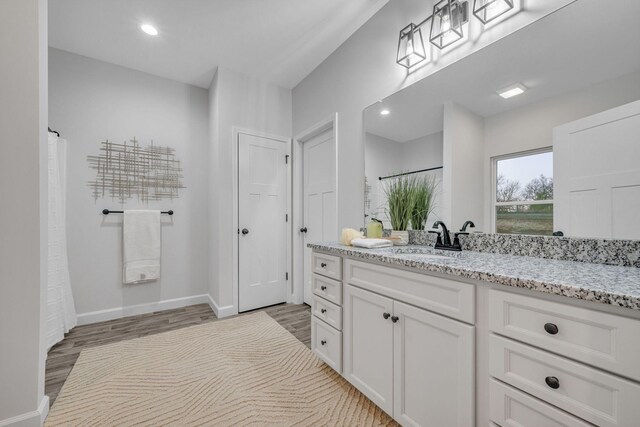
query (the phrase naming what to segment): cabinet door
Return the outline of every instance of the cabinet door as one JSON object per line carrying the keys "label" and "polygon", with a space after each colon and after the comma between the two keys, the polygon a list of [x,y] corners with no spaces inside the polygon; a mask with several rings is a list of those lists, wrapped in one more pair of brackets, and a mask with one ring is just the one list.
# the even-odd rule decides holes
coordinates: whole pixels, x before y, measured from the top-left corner
{"label": "cabinet door", "polygon": [[344,287],[343,320],[344,376],[357,388],[388,414],[392,414],[393,408],[393,325],[391,317],[393,307],[392,300],[364,290],[348,285]]}
{"label": "cabinet door", "polygon": [[467,427],[474,425],[474,327],[427,311],[394,301],[394,314],[398,319],[394,326],[394,418],[404,425],[427,426]]}

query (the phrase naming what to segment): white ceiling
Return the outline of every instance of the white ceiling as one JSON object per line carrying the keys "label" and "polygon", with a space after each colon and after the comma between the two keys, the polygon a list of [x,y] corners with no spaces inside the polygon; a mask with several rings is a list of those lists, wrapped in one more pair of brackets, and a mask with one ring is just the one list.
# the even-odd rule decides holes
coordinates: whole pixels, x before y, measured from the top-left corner
{"label": "white ceiling", "polygon": [[[466,107],[480,116],[487,117],[551,97],[577,90],[611,79],[640,70],[640,26],[637,21],[640,16],[640,0],[615,1],[615,13],[608,13],[601,0],[580,0],[465,58],[366,109],[365,118],[366,131],[401,143],[441,131],[443,126],[443,103],[453,101]],[[523,83],[530,89],[522,95],[506,100],[499,97],[495,91],[519,82]],[[392,112],[386,116],[380,116],[379,111],[385,107]]]}
{"label": "white ceiling", "polygon": [[[220,66],[260,78],[287,88],[293,88],[385,4],[387,0],[104,0],[49,0],[49,45],[56,48],[202,87],[208,88],[216,68]],[[152,38],[138,29],[143,22],[153,24],[160,34]]]}

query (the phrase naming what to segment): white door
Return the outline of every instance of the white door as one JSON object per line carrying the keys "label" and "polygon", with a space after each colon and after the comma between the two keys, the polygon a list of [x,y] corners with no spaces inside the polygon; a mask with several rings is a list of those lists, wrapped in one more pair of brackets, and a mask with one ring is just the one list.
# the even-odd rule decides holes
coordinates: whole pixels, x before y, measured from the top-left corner
{"label": "white door", "polygon": [[394,412],[394,417],[404,426],[445,427],[465,427],[474,425],[474,390],[475,386],[474,369],[474,327],[394,300],[393,305],[393,314],[398,319],[394,324]]}
{"label": "white door", "polygon": [[640,129],[640,100],[558,127],[554,131],[554,229],[563,231],[566,236],[623,239],[640,239],[640,223],[637,216],[640,211]]}
{"label": "white door", "polygon": [[346,284],[344,290],[343,313],[343,343],[344,351],[343,356],[344,376],[365,395],[386,412],[393,415],[393,326],[392,315],[393,303],[391,299]]}
{"label": "white door", "polygon": [[286,261],[287,245],[286,241],[287,185],[287,168],[285,156],[288,152],[288,144],[282,141],[240,133],[238,138],[238,226],[238,244],[239,258],[238,263],[239,311],[246,311],[286,301]]}
{"label": "white door", "polygon": [[307,246],[308,242],[334,241],[338,240],[337,229],[336,194],[336,164],[335,143],[333,135],[333,128],[331,128],[303,143],[303,229],[300,231],[304,233],[304,259],[303,263],[304,277],[304,303],[312,304],[311,275],[311,251]]}

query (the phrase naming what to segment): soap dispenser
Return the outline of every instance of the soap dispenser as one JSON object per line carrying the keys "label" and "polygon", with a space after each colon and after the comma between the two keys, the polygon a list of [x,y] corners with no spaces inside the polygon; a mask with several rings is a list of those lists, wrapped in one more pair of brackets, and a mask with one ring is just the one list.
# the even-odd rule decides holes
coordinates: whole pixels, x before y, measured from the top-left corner
{"label": "soap dispenser", "polygon": [[383,222],[375,218],[371,218],[373,219],[368,223],[367,228],[367,237],[370,238],[382,238],[383,236]]}

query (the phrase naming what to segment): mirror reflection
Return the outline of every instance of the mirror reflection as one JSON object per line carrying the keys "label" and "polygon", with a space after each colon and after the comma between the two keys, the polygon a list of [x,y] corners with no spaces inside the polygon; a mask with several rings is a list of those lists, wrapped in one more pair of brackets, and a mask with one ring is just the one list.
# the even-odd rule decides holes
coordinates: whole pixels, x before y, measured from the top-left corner
{"label": "mirror reflection", "polygon": [[[364,112],[365,140],[365,225],[373,218],[383,221],[385,228],[394,229],[392,204],[389,198],[389,185],[410,177],[419,182],[426,180],[436,182],[431,209],[422,224],[408,224],[409,229],[431,228],[435,221],[442,220],[453,230],[458,230],[467,219],[475,223],[475,231],[498,233],[627,239],[640,239],[640,126],[640,57],[637,42],[640,38],[640,30],[630,16],[600,17],[598,32],[589,31],[596,5],[574,3],[491,45],[366,108]],[[576,27],[568,31],[564,23],[573,21]]]}

